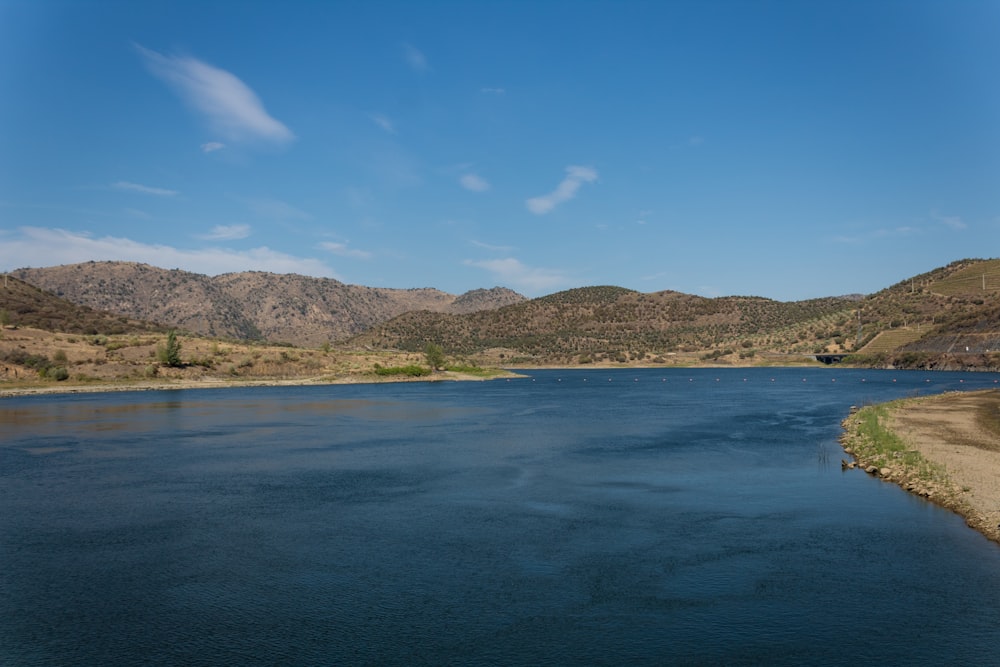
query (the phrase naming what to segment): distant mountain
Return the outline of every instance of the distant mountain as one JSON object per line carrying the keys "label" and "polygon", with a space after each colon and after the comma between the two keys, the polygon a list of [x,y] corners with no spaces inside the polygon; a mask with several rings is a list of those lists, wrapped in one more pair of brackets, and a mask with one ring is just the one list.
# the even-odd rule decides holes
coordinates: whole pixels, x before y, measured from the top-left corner
{"label": "distant mountain", "polygon": [[4,276],[0,281],[0,326],[27,327],[47,330],[52,332],[82,334],[117,334],[157,330],[156,325],[122,316],[100,311],[68,301],[11,276]]}
{"label": "distant mountain", "polygon": [[788,355],[851,354],[853,363],[905,367],[1000,368],[1000,260],[963,260],[904,281],[865,298],[854,295],[795,302],[779,302],[757,297],[725,297],[712,299],[674,292],[640,293],[618,287],[591,287],[574,289],[489,311],[460,315],[412,311],[373,327],[355,338],[353,343],[378,348],[418,350],[430,340],[439,343],[447,352],[478,358],[485,362],[531,363],[556,365],[605,362],[660,363],[675,355],[687,355],[687,359],[737,364],[766,359],[773,363]]}
{"label": "distant mountain", "polygon": [[1000,259],[965,259],[905,280],[869,296],[858,304],[863,335],[860,351],[872,365],[883,366],[933,368],[1000,368]]}
{"label": "distant mountain", "polygon": [[806,352],[797,334],[814,322],[825,338],[843,335],[832,330],[849,325],[857,302],[848,299],[834,298],[785,303],[757,297],[726,297],[712,299],[670,291],[645,294],[611,285],[573,289],[494,310],[461,315],[412,311],[372,328],[353,339],[353,343],[380,348],[419,349],[429,341],[437,342],[448,351],[462,355],[503,354],[504,358],[543,364],[570,364],[596,362],[640,362],[677,353],[713,353],[750,356],[759,348]]}
{"label": "distant mountain", "polygon": [[467,312],[498,307],[525,300],[522,296],[506,288],[479,290],[456,296],[432,288],[408,289],[375,288],[345,284],[337,280],[296,275],[259,272],[232,273],[213,277],[174,269],[168,270],[133,262],[89,262],[80,264],[15,270],[10,274],[77,304],[137,319],[153,321],[203,335],[242,339],[262,339],[309,346],[345,339],[407,311]]}
{"label": "distant mountain", "polygon": [[[78,304],[121,314],[106,316],[99,328],[139,326],[134,320],[149,320],[201,334],[242,339],[264,339],[313,347],[329,341],[377,350],[422,351],[429,341],[441,345],[446,353],[486,364],[543,364],[780,363],[807,355],[849,355],[848,363],[881,367],[1000,369],[1000,260],[963,260],[905,280],[868,296],[853,295],[784,303],[760,297],[734,296],[713,299],[669,291],[645,294],[616,286],[583,287],[529,300],[507,289],[474,290],[458,297],[430,288],[403,290],[345,285],[335,280],[255,272],[209,276],[130,263],[107,262],[14,271],[14,275]],[[0,307],[23,319],[32,310],[30,326],[69,331],[95,328],[92,324],[70,324],[74,318],[93,324],[97,315],[62,301],[35,296],[38,305],[21,307],[9,298]],[[12,279],[22,292],[29,287]]]}

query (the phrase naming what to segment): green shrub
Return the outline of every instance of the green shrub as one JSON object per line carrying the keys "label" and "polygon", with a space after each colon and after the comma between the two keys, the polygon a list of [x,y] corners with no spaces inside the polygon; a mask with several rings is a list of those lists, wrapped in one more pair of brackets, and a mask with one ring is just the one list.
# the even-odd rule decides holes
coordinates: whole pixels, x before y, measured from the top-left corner
{"label": "green shrub", "polygon": [[433,372],[429,369],[421,366],[411,364],[406,366],[388,367],[383,367],[376,365],[374,372],[380,376],[396,376],[403,375],[413,377],[417,377],[429,375]]}
{"label": "green shrub", "polygon": [[180,354],[181,345],[176,336],[176,332],[172,331],[168,332],[166,343],[157,347],[157,359],[164,365],[172,367],[178,367],[182,365]]}

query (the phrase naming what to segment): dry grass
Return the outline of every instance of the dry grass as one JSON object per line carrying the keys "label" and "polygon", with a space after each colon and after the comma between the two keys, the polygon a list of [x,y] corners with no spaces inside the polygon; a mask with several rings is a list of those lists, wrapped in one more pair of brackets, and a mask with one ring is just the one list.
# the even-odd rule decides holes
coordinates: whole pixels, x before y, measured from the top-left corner
{"label": "dry grass", "polygon": [[[100,386],[125,383],[162,384],[190,383],[235,384],[254,382],[352,382],[381,380],[375,373],[376,364],[384,367],[425,364],[424,354],[356,349],[314,349],[224,341],[180,335],[182,367],[171,368],[157,362],[157,349],[165,343],[166,334],[131,334],[113,336],[60,334],[29,328],[0,330],[0,390],[33,387],[69,388],[76,386]],[[48,359],[52,366],[64,367],[69,372],[65,381],[44,377],[36,370],[17,361],[26,356]]]}
{"label": "dry grass", "polygon": [[1000,290],[1000,259],[993,259],[980,262],[959,270],[945,278],[929,285],[929,290],[935,293],[950,296],[979,296],[996,295]]}

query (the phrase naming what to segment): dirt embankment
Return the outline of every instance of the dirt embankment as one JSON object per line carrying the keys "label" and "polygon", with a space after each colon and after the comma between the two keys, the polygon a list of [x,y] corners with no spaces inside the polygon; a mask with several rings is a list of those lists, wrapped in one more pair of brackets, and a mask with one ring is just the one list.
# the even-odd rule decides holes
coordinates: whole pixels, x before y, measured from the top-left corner
{"label": "dirt embankment", "polygon": [[[855,458],[859,468],[962,515],[970,526],[1000,544],[1000,390],[986,390],[973,392],[959,392],[902,400],[861,410],[844,421],[845,432],[842,439],[845,450]],[[874,408],[880,408],[881,426],[898,447],[878,447],[864,424],[872,422]]]}

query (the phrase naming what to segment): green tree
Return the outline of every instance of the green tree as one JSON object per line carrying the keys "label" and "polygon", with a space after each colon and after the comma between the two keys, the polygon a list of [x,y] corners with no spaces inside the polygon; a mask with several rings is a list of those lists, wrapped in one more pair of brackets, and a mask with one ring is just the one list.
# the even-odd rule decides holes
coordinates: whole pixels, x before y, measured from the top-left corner
{"label": "green tree", "polygon": [[177,338],[175,332],[172,330],[168,332],[166,344],[158,347],[157,353],[158,359],[162,364],[172,367],[178,367],[182,365],[180,355],[181,343]]}
{"label": "green tree", "polygon": [[425,349],[425,355],[427,363],[433,371],[444,367],[445,363],[445,357],[442,348],[438,345],[434,343],[428,343]]}

